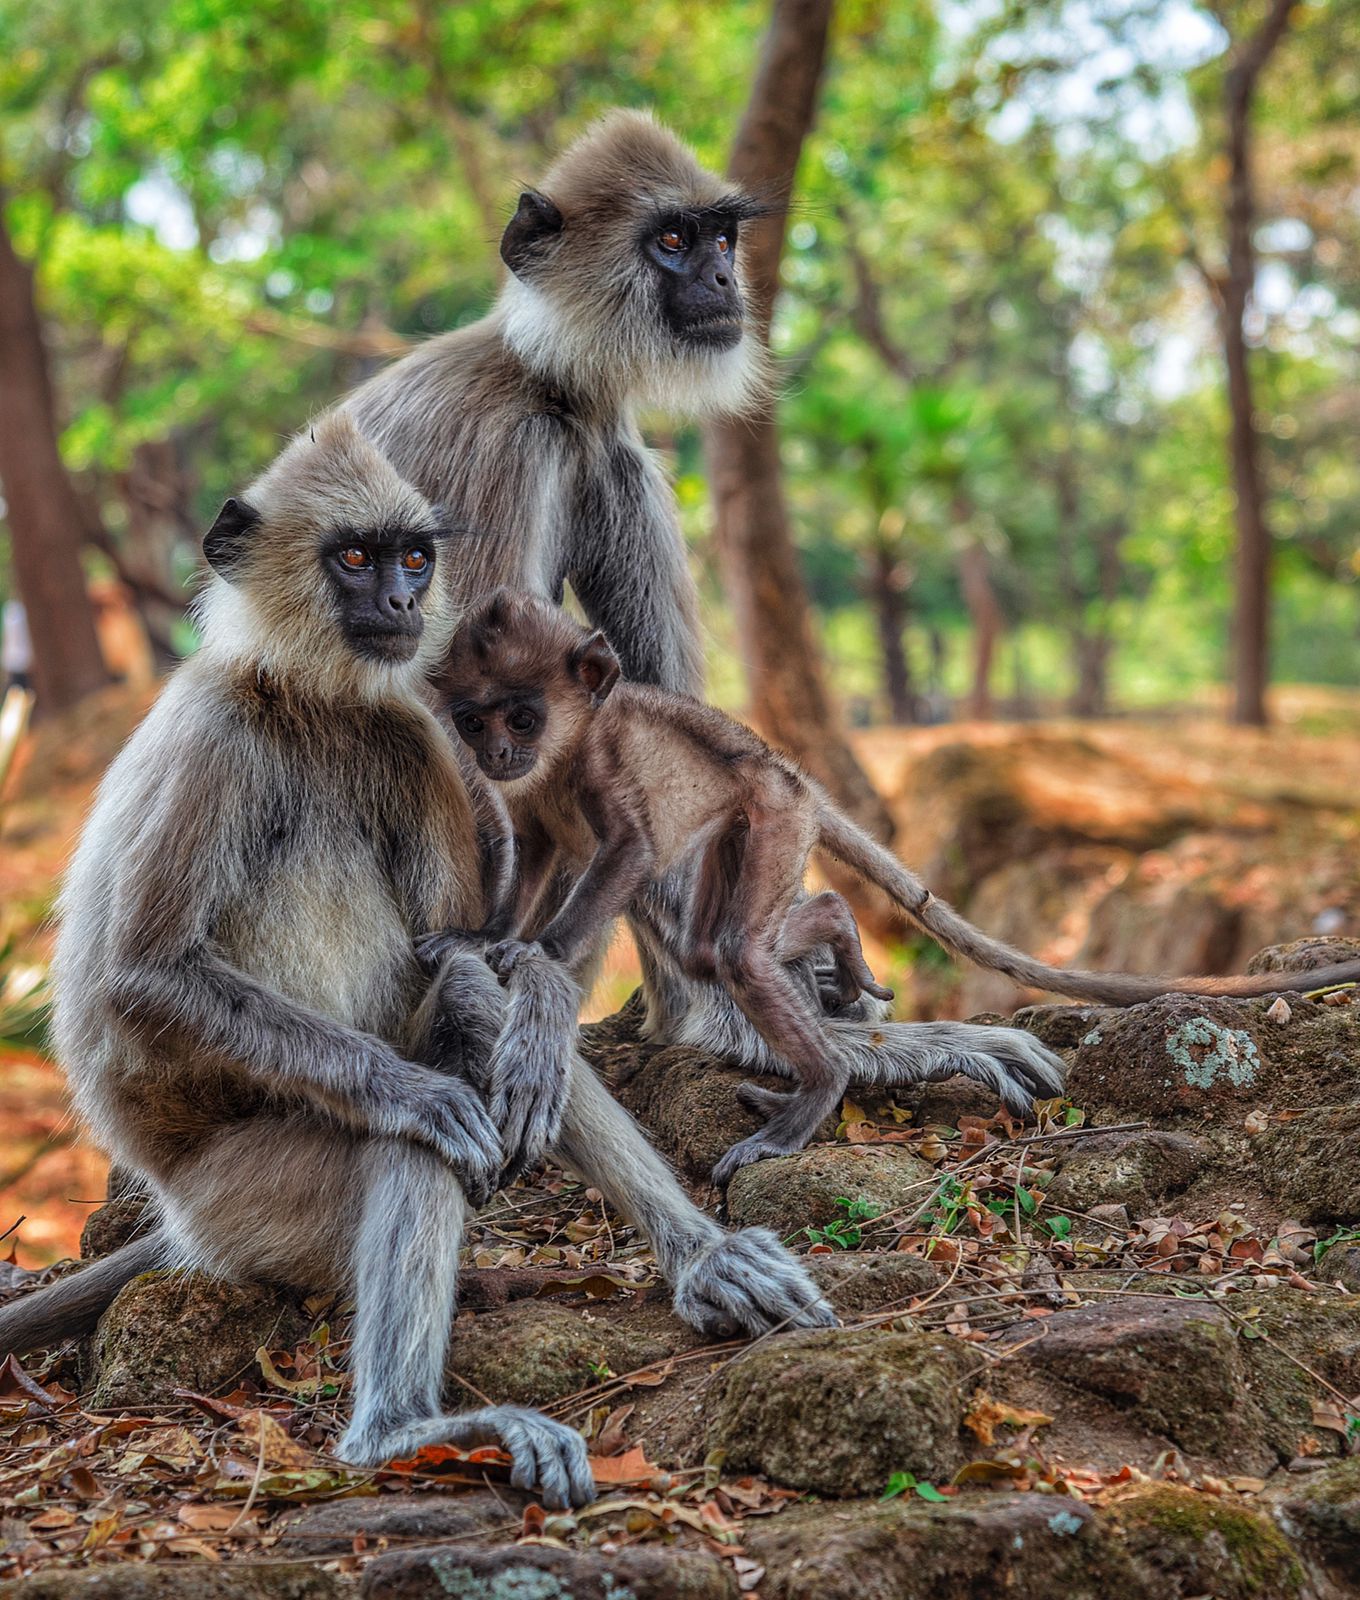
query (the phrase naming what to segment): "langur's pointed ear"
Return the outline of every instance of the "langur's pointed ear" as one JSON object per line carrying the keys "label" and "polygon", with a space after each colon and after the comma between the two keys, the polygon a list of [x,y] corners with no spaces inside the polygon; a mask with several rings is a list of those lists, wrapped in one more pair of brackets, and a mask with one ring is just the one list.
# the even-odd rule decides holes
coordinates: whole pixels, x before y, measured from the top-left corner
{"label": "langur's pointed ear", "polygon": [[480,620],[485,627],[502,631],[511,621],[514,596],[508,587],[500,587],[493,592],[485,604]]}
{"label": "langur's pointed ear", "polygon": [[569,660],[569,670],[590,696],[591,704],[596,707],[604,703],[620,675],[620,664],[615,653],[602,632],[596,631],[572,651]]}
{"label": "langur's pointed ear", "polygon": [[248,546],[250,537],[262,520],[260,513],[246,502],[236,498],[230,498],[225,501],[214,522],[204,536],[203,549],[205,557],[212,568],[221,575],[230,579],[238,568]]}
{"label": "langur's pointed ear", "polygon": [[504,231],[500,245],[500,255],[506,266],[518,277],[530,276],[535,265],[544,258],[550,245],[561,233],[564,226],[563,216],[555,204],[545,196],[535,190],[525,190],[520,196],[517,210]]}

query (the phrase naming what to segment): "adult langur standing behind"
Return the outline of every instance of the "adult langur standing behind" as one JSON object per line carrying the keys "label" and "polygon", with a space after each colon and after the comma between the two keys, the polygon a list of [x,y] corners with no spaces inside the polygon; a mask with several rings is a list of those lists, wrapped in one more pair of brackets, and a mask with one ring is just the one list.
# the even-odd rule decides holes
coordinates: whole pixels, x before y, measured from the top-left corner
{"label": "adult langur standing behind", "polygon": [[[608,635],[630,680],[697,695],[703,687],[696,600],[670,488],[644,444],[634,416],[639,404],[690,415],[741,411],[766,394],[764,345],[753,330],[740,279],[740,229],[768,207],[705,170],[676,138],[643,113],[613,112],[587,131],[521,199],[500,246],[511,275],[491,313],[476,324],[425,343],[350,396],[344,408],[408,479],[479,532],[452,561],[455,598],[465,608],[504,586],[560,601],[568,582],[593,623]],[[1056,1082],[1062,1062],[1029,1034],[1001,1027],[962,1034],[934,1024],[881,1024],[882,1004],[864,997],[834,1007],[841,1050],[859,1079],[895,1085],[961,1070],[996,1083],[1003,1099],[1027,1106],[1033,1081]],[[648,1035],[730,1056],[756,1071],[783,1070],[768,1046],[722,988],[687,977],[681,946],[691,916],[692,876],[681,870],[656,883],[629,914],[643,964]],[[819,995],[812,962],[795,963],[793,977]]]}
{"label": "adult langur standing behind", "polygon": [[[0,1355],[87,1330],[125,1281],[154,1265],[191,1265],[228,1278],[347,1288],[355,1295],[353,1417],[337,1449],[343,1459],[370,1465],[436,1441],[500,1441],[514,1457],[514,1478],[558,1505],[588,1499],[592,1488],[580,1435],[529,1410],[494,1406],[455,1417],[439,1411],[464,1214],[490,1194],[504,1161],[531,1159],[548,1146],[646,1231],[685,1319],[720,1335],[834,1320],[804,1271],[765,1230],[730,1235],[698,1210],[574,1051],[577,993],[568,979],[532,962],[504,996],[479,955],[454,951],[430,983],[414,960],[413,939],[449,922],[475,922],[481,913],[474,815],[453,746],[422,700],[424,674],[445,643],[450,616],[437,516],[339,414],[296,440],[242,500],[228,501],[204,543],[217,575],[203,602],[203,640],[108,772],[68,875],[56,967],[56,1039],[79,1109],[106,1150],[145,1183],[155,1216],[150,1232],[99,1263],[0,1309]],[[467,1076],[486,1080],[489,1117]]]}

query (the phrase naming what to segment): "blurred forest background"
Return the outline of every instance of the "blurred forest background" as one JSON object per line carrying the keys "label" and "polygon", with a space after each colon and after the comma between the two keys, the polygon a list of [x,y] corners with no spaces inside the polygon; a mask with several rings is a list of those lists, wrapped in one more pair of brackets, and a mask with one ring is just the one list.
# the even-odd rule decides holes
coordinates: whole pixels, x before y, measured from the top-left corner
{"label": "blurred forest background", "polygon": [[[701,432],[658,416],[647,429],[672,471],[706,606],[712,695],[803,751],[844,719],[899,845],[993,929],[1058,957],[1223,968],[1253,942],[1354,920],[1360,589],[1360,6],[1344,0],[788,0],[664,0],[640,8],[569,0],[0,0],[0,598],[26,601],[40,714],[18,750],[0,844],[0,1034],[32,1037],[53,887],[91,787],[163,672],[195,642],[185,606],[199,579],[201,530],[308,416],[422,337],[477,319],[497,291],[497,240],[518,192],[591,117],[616,104],[651,107],[716,167],[726,167],[770,28],[825,60],[796,161],[771,338],[781,365],[781,482],[818,647],[791,664],[768,641],[806,638],[787,583],[753,613],[739,543],[716,535]],[[64,1132],[38,1054],[0,1059],[0,1185],[42,1212],[27,1184]],[[948,987],[929,962],[893,948],[884,959],[921,968],[909,998],[933,1015],[1016,999],[1014,992]],[[830,685],[832,710],[808,720],[775,680],[792,670]],[[56,1169],[53,1192],[97,1181]],[[39,1225],[39,1256],[67,1242]],[[1026,730],[1038,717],[1095,719]]]}

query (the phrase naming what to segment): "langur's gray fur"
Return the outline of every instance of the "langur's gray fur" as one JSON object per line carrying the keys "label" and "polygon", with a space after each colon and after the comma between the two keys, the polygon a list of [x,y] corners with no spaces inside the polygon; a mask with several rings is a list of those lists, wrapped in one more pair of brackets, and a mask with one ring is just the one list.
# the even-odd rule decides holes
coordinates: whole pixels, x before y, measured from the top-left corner
{"label": "langur's gray fur", "polygon": [[[222,571],[203,603],[204,639],[108,772],[68,874],[56,963],[56,1037],[78,1108],[101,1144],[149,1190],[158,1220],[152,1232],[96,1265],[0,1309],[0,1354],[86,1329],[123,1283],[151,1265],[195,1266],[229,1278],[354,1291],[354,1413],[338,1453],[372,1465],[427,1442],[499,1440],[512,1453],[516,1482],[538,1484],[549,1504],[580,1503],[593,1492],[580,1435],[531,1412],[497,1406],[457,1418],[440,1414],[439,1398],[467,1197],[488,1194],[504,1159],[501,1140],[473,1085],[480,1078],[505,1109],[520,1156],[546,1142],[648,1232],[684,1315],[699,1327],[759,1333],[780,1322],[823,1325],[832,1315],[792,1256],[751,1246],[698,1212],[628,1118],[571,1051],[575,1007],[541,963],[525,962],[502,992],[482,962],[450,955],[431,986],[414,955],[414,939],[436,927],[477,924],[482,911],[473,810],[451,744],[422,699],[422,679],[448,628],[447,561],[437,562],[420,608],[426,624],[408,659],[374,659],[344,642],[344,597],[323,569],[329,547],[369,537],[380,552],[439,538],[435,514],[340,414],[320,422],[217,520],[208,546]],[[528,1048],[545,1106],[525,1105],[517,1074]]]}
{"label": "langur's gray fur", "polygon": [[[679,338],[662,315],[658,273],[639,241],[671,216],[694,217],[726,207],[737,221],[764,208],[703,168],[675,137],[641,112],[613,112],[587,131],[524,197],[501,246],[512,273],[491,313],[473,325],[428,341],[351,395],[343,408],[407,479],[477,532],[448,563],[458,612],[503,586],[558,600],[569,583],[590,619],[613,642],[629,680],[699,694],[703,683],[697,600],[669,486],[644,444],[635,418],[638,406],[655,406],[674,414],[740,413],[769,392],[762,342],[749,326],[725,349]],[[886,1024],[884,1005],[867,997],[836,1012],[850,1056],[874,1067],[875,1081],[898,1085],[940,1075],[941,1062],[997,1087],[1009,1106],[1027,1108],[1036,1082],[1046,1094],[1060,1092],[1061,1062],[1034,1039],[1013,1030],[986,1029],[984,1049],[958,1033],[935,1035],[931,1025]],[[720,988],[685,977],[663,916],[631,919],[643,969],[647,1036],[731,1056],[754,1070],[769,1070],[769,1048]],[[685,900],[693,888],[682,870],[667,880],[662,897]],[[740,242],[731,253],[732,292],[743,320]],[[802,967],[815,990],[816,967]]]}

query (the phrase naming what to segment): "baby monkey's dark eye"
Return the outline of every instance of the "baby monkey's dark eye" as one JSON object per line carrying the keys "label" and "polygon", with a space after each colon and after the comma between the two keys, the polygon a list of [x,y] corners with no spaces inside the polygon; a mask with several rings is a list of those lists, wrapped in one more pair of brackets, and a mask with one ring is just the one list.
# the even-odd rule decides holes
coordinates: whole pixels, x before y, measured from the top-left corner
{"label": "baby monkey's dark eye", "polygon": [[659,236],[659,242],[663,249],[672,252],[679,252],[685,248],[686,242],[684,235],[679,229],[670,228],[663,231]]}
{"label": "baby monkey's dark eye", "polygon": [[520,709],[510,714],[506,720],[508,728],[513,732],[519,734],[526,734],[532,732],[537,725],[537,717],[528,710]]}
{"label": "baby monkey's dark eye", "polygon": [[482,719],[474,714],[468,714],[459,719],[458,725],[462,732],[469,735],[475,735],[483,731],[485,725]]}
{"label": "baby monkey's dark eye", "polygon": [[405,552],[402,561],[402,566],[408,571],[415,573],[423,572],[430,561],[427,552],[419,548],[413,548]]}
{"label": "baby monkey's dark eye", "polygon": [[353,545],[342,549],[338,554],[340,563],[351,570],[359,570],[369,564],[369,558],[367,550],[363,546]]}

